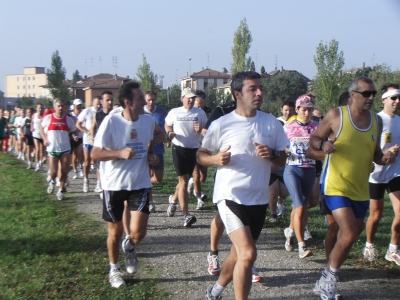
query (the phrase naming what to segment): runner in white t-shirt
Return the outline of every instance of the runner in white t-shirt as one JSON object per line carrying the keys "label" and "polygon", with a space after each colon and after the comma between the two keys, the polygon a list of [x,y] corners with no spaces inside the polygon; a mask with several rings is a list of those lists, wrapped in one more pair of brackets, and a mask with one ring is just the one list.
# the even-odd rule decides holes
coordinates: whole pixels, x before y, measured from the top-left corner
{"label": "runner in white t-shirt", "polygon": [[131,81],[122,85],[120,89],[118,99],[124,109],[122,113],[110,114],[104,118],[96,134],[92,156],[94,160],[100,161],[101,183],[103,190],[103,219],[108,222],[108,234],[107,245],[110,262],[110,268],[109,279],[111,286],[117,288],[125,284],[120,266],[118,262],[120,240],[123,232],[122,220],[124,208],[124,202],[127,201],[131,216],[130,233],[130,238],[124,240],[123,247],[126,268],[128,273],[135,273],[140,266],[135,251],[135,246],[145,237],[146,233],[149,214],[149,202],[148,191],[152,186],[149,173],[149,164],[158,164],[158,157],[151,153],[153,137],[153,132],[156,131],[156,140],[164,140],[164,133],[160,128],[156,129],[154,117],[144,114],[143,106],[146,104],[144,96],[139,83]]}
{"label": "runner in white t-shirt", "polygon": [[183,106],[170,110],[165,120],[165,130],[167,134],[167,138],[172,141],[172,153],[174,166],[178,177],[178,183],[174,195],[169,196],[169,205],[167,213],[170,217],[174,216],[179,200],[184,218],[184,226],[189,227],[197,221],[196,217],[188,213],[188,202],[189,196],[187,190],[190,175],[192,174],[196,163],[196,152],[200,145],[200,134],[202,129],[206,123],[207,119],[206,115],[203,110],[193,107],[195,95],[194,91],[190,88],[185,88],[182,92],[181,99]]}
{"label": "runner in white t-shirt", "polygon": [[[204,138],[203,143],[197,154],[197,161],[204,166],[218,165],[215,182],[213,200],[218,206],[218,210],[232,244],[231,251],[228,257],[224,261],[220,275],[214,286],[208,288],[206,292],[206,299],[220,299],[223,290],[233,278],[236,299],[248,299],[252,282],[252,267],[256,259],[257,253],[255,242],[261,232],[265,218],[268,200],[268,185],[272,162],[277,165],[284,165],[285,161],[284,149],[288,142],[281,124],[275,117],[257,110],[262,104],[263,94],[260,74],[253,72],[242,72],[234,75],[231,84],[232,93],[237,103],[237,107],[235,111],[214,121],[209,128]],[[214,150],[220,151],[213,156]],[[246,255],[237,255],[237,253],[246,253]]]}
{"label": "runner in white t-shirt", "polygon": [[380,165],[374,164],[374,169],[369,178],[370,202],[370,213],[366,225],[366,235],[367,239],[365,248],[363,250],[364,258],[370,261],[375,261],[378,255],[377,251],[374,244],[375,236],[379,221],[382,216],[384,205],[384,195],[386,190],[393,206],[394,216],[391,228],[391,238],[389,247],[386,253],[385,259],[395,263],[400,267],[400,252],[398,248],[400,233],[400,158],[398,157],[400,142],[400,118],[396,113],[400,107],[400,92],[398,84],[386,84],[381,88],[382,96],[383,110],[378,114],[382,119],[383,125],[380,146],[383,152],[390,151],[394,153],[396,157],[395,163],[388,165]]}
{"label": "runner in white t-shirt", "polygon": [[48,115],[43,118],[40,129],[40,132],[43,139],[43,143],[47,148],[50,173],[50,177],[51,177],[47,191],[48,194],[52,194],[54,190],[54,182],[58,174],[59,162],[61,167],[60,188],[57,194],[57,200],[64,200],[65,185],[69,171],[71,160],[70,152],[71,148],[69,138],[69,133],[72,133],[74,139],[77,140],[77,130],[74,122],[71,117],[65,114],[64,109],[67,106],[63,100],[58,99],[54,101],[54,113]]}
{"label": "runner in white t-shirt", "polygon": [[42,103],[37,103],[36,108],[36,112],[32,117],[31,129],[34,143],[35,147],[35,154],[36,166],[35,170],[36,172],[40,170],[42,164],[42,160],[44,156],[44,150],[43,139],[40,132],[40,128],[43,117],[44,111],[44,107]]}
{"label": "runner in white t-shirt", "polygon": [[93,163],[91,159],[91,152],[93,145],[93,140],[91,134],[90,136],[90,131],[92,126],[93,118],[94,114],[101,109],[101,102],[102,96],[96,96],[92,102],[92,106],[84,109],[78,116],[78,121],[76,122],[76,126],[80,131],[84,133],[83,140],[84,165],[83,167],[84,175],[83,192],[89,192],[89,180],[88,178],[90,169],[90,165]]}

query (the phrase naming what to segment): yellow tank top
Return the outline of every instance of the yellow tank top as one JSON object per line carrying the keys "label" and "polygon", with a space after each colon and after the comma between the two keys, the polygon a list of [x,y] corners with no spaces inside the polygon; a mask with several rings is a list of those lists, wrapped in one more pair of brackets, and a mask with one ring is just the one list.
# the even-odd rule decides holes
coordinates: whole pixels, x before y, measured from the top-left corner
{"label": "yellow tank top", "polygon": [[340,127],[336,137],[334,144],[336,152],[325,156],[324,171],[322,181],[322,190],[325,195],[332,196],[343,196],[358,201],[365,201],[370,199],[369,192],[369,185],[368,181],[372,166],[373,157],[376,146],[378,129],[377,122],[377,117],[375,113],[371,112],[371,125],[366,129],[360,129],[355,126],[352,121],[348,106],[339,107],[340,113]]}

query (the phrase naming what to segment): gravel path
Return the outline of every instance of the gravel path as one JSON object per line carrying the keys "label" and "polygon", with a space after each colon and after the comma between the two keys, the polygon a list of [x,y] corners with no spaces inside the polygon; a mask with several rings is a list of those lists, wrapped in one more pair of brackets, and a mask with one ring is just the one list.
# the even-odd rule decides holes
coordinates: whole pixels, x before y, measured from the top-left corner
{"label": "gravel path", "polygon": [[[171,294],[170,299],[192,299],[197,300],[204,299],[204,293],[207,286],[213,284],[217,278],[208,274],[206,258],[209,247],[209,227],[214,215],[214,210],[195,211],[195,204],[189,205],[190,211],[197,216],[198,222],[190,228],[182,227],[183,221],[179,209],[173,218],[166,216],[167,202],[168,195],[155,195],[155,200],[157,204],[157,212],[150,216],[147,236],[137,247],[138,256],[140,261],[146,260],[149,265],[157,271],[161,288]],[[257,270],[264,278],[264,283],[256,283],[252,285],[250,299],[319,299],[312,294],[313,287],[320,274],[325,262],[324,254],[320,251],[315,251],[314,256],[301,260],[297,257],[297,252],[290,253],[285,251],[283,233],[263,228],[258,244],[258,257],[256,263]],[[343,295],[343,299],[400,299],[400,277],[395,275],[388,270],[375,270],[352,267],[343,267],[340,276],[339,292]],[[76,206],[78,211],[86,213],[97,220],[101,220],[102,203],[98,195],[94,192],[82,193],[83,179],[73,179],[70,173],[70,184],[68,188],[67,201]],[[220,256],[222,260],[226,257],[230,244],[228,237],[224,235],[220,244]],[[233,287],[230,283],[223,293],[223,299],[234,299]],[[96,181],[93,171],[90,176],[91,181],[90,190],[94,189]]]}

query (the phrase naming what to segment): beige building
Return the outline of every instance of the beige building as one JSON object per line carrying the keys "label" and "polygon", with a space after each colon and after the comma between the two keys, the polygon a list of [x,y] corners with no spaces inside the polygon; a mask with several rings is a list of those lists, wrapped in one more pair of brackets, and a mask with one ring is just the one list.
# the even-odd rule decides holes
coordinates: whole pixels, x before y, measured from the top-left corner
{"label": "beige building", "polygon": [[230,74],[228,74],[207,68],[199,72],[195,73],[189,76],[187,73],[187,76],[180,78],[181,84],[181,89],[188,87],[190,87],[195,90],[205,90],[209,86],[217,87],[222,85],[228,83],[230,78]]}
{"label": "beige building", "polygon": [[8,75],[5,76],[5,97],[17,98],[28,97],[32,97],[37,98],[41,96],[48,96],[48,91],[41,86],[47,85],[47,75],[44,67],[24,67],[24,74]]}

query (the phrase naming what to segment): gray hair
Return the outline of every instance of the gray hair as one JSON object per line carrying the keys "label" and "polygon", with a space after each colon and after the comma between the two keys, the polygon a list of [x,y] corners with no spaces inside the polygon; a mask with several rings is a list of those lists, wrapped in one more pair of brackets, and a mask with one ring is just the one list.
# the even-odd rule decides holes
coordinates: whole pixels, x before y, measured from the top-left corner
{"label": "gray hair", "polygon": [[359,87],[359,82],[362,81],[369,84],[374,84],[373,80],[368,77],[365,76],[361,76],[354,79],[353,80],[350,84],[350,85],[348,89],[349,94],[353,91],[358,91]]}
{"label": "gray hair", "polygon": [[53,103],[53,107],[55,107],[57,103],[62,103],[65,107],[66,104],[64,100],[57,98],[55,99],[54,99]]}

